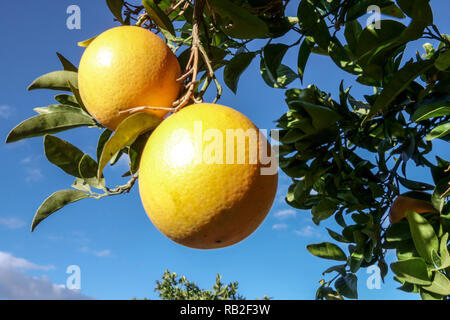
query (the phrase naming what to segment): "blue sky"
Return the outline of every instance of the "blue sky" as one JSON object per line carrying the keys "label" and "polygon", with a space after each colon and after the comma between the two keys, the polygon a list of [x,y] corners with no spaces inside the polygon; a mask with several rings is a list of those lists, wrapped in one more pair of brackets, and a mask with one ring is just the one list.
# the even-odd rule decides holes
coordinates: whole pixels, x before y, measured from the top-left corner
{"label": "blue sky", "polygon": [[[98,200],[88,199],[66,207],[41,224],[33,234],[29,230],[32,218],[40,203],[54,191],[69,188],[74,180],[48,162],[43,154],[42,137],[8,145],[1,143],[2,205],[0,209],[0,298],[23,297],[65,298],[88,297],[103,299],[158,298],[153,290],[156,281],[166,269],[182,274],[204,288],[212,286],[216,273],[221,273],[225,282],[238,281],[241,294],[251,299],[266,295],[279,299],[313,299],[322,271],[334,263],[313,257],[306,250],[307,243],[329,241],[325,226],[335,227],[330,220],[317,227],[311,221],[309,212],[291,209],[283,200],[290,180],[280,173],[278,194],[271,211],[265,221],[255,233],[239,244],[219,250],[203,251],[186,248],[172,242],[157,231],[145,215],[136,187],[130,194]],[[43,91],[26,92],[26,87],[37,76],[61,68],[55,52],[60,52],[77,65],[84,50],[75,44],[116,25],[104,1],[89,1],[44,0],[19,2],[1,1],[0,10],[3,14],[0,23],[2,43],[0,51],[0,136],[4,137],[19,122],[34,115],[32,108],[52,104],[52,98],[57,92]],[[259,61],[255,60],[242,77],[236,96],[225,87],[221,104],[232,106],[245,114],[261,128],[274,129],[274,121],[285,112],[284,91],[267,87],[259,74]],[[344,78],[346,86],[353,85],[352,94],[358,97],[372,89],[356,85],[353,78],[340,71],[327,57],[314,55],[310,58],[303,85],[313,83],[336,96],[340,81]],[[390,273],[380,290],[369,290],[366,285],[368,276],[363,269],[359,274],[359,291],[361,299],[413,299],[418,297],[398,291]],[[94,155],[99,129],[77,129],[58,135]],[[435,22],[443,33],[450,33],[447,0],[432,0]],[[73,293],[61,288],[68,276],[65,269],[70,265],[78,265],[81,270],[81,293]],[[81,30],[67,30],[66,25],[66,9],[71,3],[81,7]],[[104,173],[111,184],[125,182],[118,178],[127,168],[124,161]],[[429,172],[409,165],[409,178],[430,180]],[[289,51],[282,63],[295,67],[298,51],[297,47]],[[438,141],[434,148],[444,157],[449,157],[448,145]],[[409,57],[421,48],[422,40],[408,47]],[[278,41],[295,42],[295,38],[288,36]],[[290,14],[295,15],[295,5],[288,8]],[[297,79],[290,87],[301,86]]]}

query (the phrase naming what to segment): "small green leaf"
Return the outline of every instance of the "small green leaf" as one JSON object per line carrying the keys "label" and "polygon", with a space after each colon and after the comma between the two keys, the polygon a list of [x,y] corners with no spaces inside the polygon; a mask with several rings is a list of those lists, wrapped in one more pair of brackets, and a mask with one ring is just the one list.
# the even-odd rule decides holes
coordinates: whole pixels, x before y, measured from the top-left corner
{"label": "small green leaf", "polygon": [[42,89],[46,89],[66,91],[71,91],[68,82],[72,83],[76,88],[78,85],[78,73],[71,71],[67,71],[57,71],[51,72],[41,76],[36,79],[29,85],[28,90]]}
{"label": "small green leaf", "polygon": [[143,0],[142,3],[148,15],[156,24],[160,29],[167,31],[173,36],[176,36],[174,28],[172,24],[172,23],[168,17],[155,2],[154,0]]}
{"label": "small green leaf", "polygon": [[432,254],[432,250],[438,253],[439,246],[439,242],[433,228],[429,222],[421,215],[415,212],[407,211],[406,213],[407,219],[409,223],[410,228],[412,237],[417,251],[423,259],[429,263],[433,263]]}
{"label": "small green leaf", "polygon": [[339,242],[346,243],[351,243],[345,237],[328,228],[326,228],[330,236],[335,240]]}
{"label": "small green leaf", "polygon": [[149,137],[147,133],[143,135],[139,136],[133,143],[130,147],[129,151],[130,163],[130,170],[132,174],[134,174],[138,171],[140,163],[141,156]]}
{"label": "small green leaf", "polygon": [[346,23],[345,28],[344,34],[350,50],[352,53],[356,54],[357,46],[359,37],[362,31],[362,27],[360,23],[356,20],[353,20]]}
{"label": "small green leaf", "polygon": [[430,132],[426,137],[426,140],[429,141],[434,140],[432,139],[440,138],[448,142],[450,141],[450,122],[446,122],[446,123],[440,125],[436,127],[432,130]]}
{"label": "small green leaf", "polygon": [[84,155],[82,151],[68,142],[51,135],[46,135],[44,138],[44,146],[45,154],[48,160],[52,163],[60,168],[65,172],[75,177],[82,177],[79,172],[79,164]]}
{"label": "small green leaf", "polygon": [[299,23],[302,33],[313,37],[315,42],[322,48],[325,49],[327,48],[330,40],[330,34],[327,26],[325,20],[321,16],[321,15],[312,3],[308,0],[302,0],[298,7],[297,15],[299,19]]}
{"label": "small green leaf", "polygon": [[67,59],[61,54],[57,52],[56,53],[62,65],[64,70],[69,71],[78,72],[77,66],[76,68],[68,59]]}
{"label": "small green leaf", "polygon": [[59,94],[54,97],[57,102],[64,105],[68,105],[79,108],[80,107],[75,97],[71,95],[65,94]]}
{"label": "small green leaf", "polygon": [[286,66],[282,64],[278,67],[276,76],[274,75],[268,70],[264,59],[261,59],[260,66],[260,72],[264,81],[271,87],[276,88],[285,88],[285,86],[295,80],[298,76],[293,70]]}
{"label": "small green leaf", "polygon": [[341,248],[334,244],[329,242],[324,242],[316,244],[311,244],[307,246],[307,249],[311,254],[320,258],[341,261],[346,261],[347,257],[343,250]]}
{"label": "small green leaf", "polygon": [[265,38],[268,36],[269,32],[267,25],[265,22],[254,15],[250,13],[250,11],[228,0],[210,0],[209,2],[215,13],[219,15],[223,20],[232,22],[222,29],[224,33],[233,38],[242,39]]}
{"label": "small green leaf", "polygon": [[280,65],[285,54],[289,48],[290,47],[284,44],[270,44],[266,46],[265,46],[263,51],[264,53],[264,59],[266,63],[266,66],[269,72],[274,75],[277,74],[277,71]]}
{"label": "small green leaf", "polygon": [[434,274],[434,278],[431,284],[432,285],[424,286],[422,288],[430,292],[438,294],[444,296],[450,295],[450,281],[445,275],[440,272],[435,272]]}
{"label": "small green leaf", "polygon": [[297,63],[299,76],[300,76],[300,79],[303,83],[303,79],[306,66],[309,56],[310,56],[311,50],[314,45],[308,38],[305,38],[305,39],[300,46],[298,55],[298,59]]}
{"label": "small green leaf", "polygon": [[97,177],[98,166],[97,162],[88,155],[89,154],[84,154],[79,162],[78,169],[80,177],[89,185],[95,188],[99,189],[103,189],[105,186],[105,180],[102,176],[99,180]]}
{"label": "small green leaf", "polygon": [[413,190],[419,191],[432,190],[434,189],[434,186],[427,184],[427,183],[410,180],[406,179],[407,178],[398,177],[400,183],[406,188]]}
{"label": "small green leaf", "polygon": [[433,66],[432,62],[427,60],[428,61],[422,61],[410,63],[407,64],[401,69],[396,73],[377,98],[370,111],[368,118],[370,118],[380,112],[386,111],[390,103],[402,92],[407,88],[410,83]]}
{"label": "small green leaf", "polygon": [[420,295],[422,300],[443,300],[443,296],[433,293],[427,291],[422,288],[420,288]]}
{"label": "small green leaf", "polygon": [[327,107],[314,104],[304,101],[299,101],[299,103],[303,108],[310,116],[312,120],[312,125],[317,129],[327,129],[336,125],[336,122],[340,120],[341,116],[333,110]]}
{"label": "small green leaf", "polygon": [[425,103],[420,106],[414,113],[411,118],[412,121],[417,122],[429,119],[434,117],[438,117],[448,115],[450,115],[450,103],[449,96],[447,96],[440,101],[429,103]]}
{"label": "small green leaf", "polygon": [[51,133],[55,133],[74,128],[82,126],[92,126],[96,125],[93,119],[89,116],[76,112],[56,112],[54,113],[44,114],[33,117],[22,122],[13,129],[7,136],[6,143],[16,142],[22,139],[40,136]]}
{"label": "small green leaf", "polygon": [[96,153],[97,157],[97,162],[100,162],[100,158],[103,151],[104,146],[113,133],[114,132],[108,129],[105,129],[101,134],[98,141],[97,145],[97,149]]}
{"label": "small green leaf", "polygon": [[334,272],[338,272],[339,274],[344,275],[346,274],[346,264],[341,264],[343,265],[338,265],[330,267],[323,272],[322,275],[324,275],[328,273]]}
{"label": "small green leaf", "polygon": [[435,66],[438,70],[443,71],[447,70],[450,65],[450,50],[448,50],[443,53],[439,55],[435,62]]}
{"label": "small green leaf", "polygon": [[114,155],[128,145],[135,141],[138,136],[144,133],[152,130],[157,127],[162,120],[158,117],[152,114],[142,112],[131,115],[121,122],[112,136],[105,144],[99,162],[99,168],[97,176],[101,177],[104,168]]}
{"label": "small green leaf", "polygon": [[412,259],[403,260],[395,262],[390,265],[392,270],[396,275],[398,277],[408,282],[413,284],[424,285],[430,285],[431,281],[427,270],[427,266],[425,262],[422,258],[410,258]]}
{"label": "small green leaf", "polygon": [[124,4],[124,0],[106,0],[107,5],[111,12],[118,21],[122,24],[124,24],[124,21],[122,15],[122,8]]}
{"label": "small green leaf", "polygon": [[336,280],[335,285],[337,292],[341,295],[350,299],[358,299],[357,286],[357,279],[356,275],[352,274],[349,273],[348,275],[342,276]]}
{"label": "small green leaf", "polygon": [[321,221],[325,220],[332,216],[335,211],[337,210],[338,206],[337,201],[326,198],[324,198],[320,200],[320,201],[317,205],[312,208],[311,213],[312,214],[314,223],[318,225]]}
{"label": "small green leaf", "polygon": [[62,190],[54,193],[44,201],[36,213],[33,219],[31,227],[31,231],[34,231],[38,224],[39,224],[45,219],[53,213],[66,205],[89,197],[89,195],[85,192],[77,190]]}
{"label": "small green leaf", "polygon": [[255,56],[255,53],[251,52],[243,52],[233,57],[226,65],[224,69],[224,81],[229,88],[236,94],[239,79],[242,74],[249,65]]}

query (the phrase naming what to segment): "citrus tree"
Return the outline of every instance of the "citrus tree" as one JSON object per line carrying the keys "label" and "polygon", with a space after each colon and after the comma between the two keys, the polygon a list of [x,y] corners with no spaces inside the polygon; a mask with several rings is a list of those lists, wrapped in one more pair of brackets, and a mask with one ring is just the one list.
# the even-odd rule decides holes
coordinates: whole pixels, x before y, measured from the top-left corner
{"label": "citrus tree", "polygon": [[[147,0],[137,3],[120,0],[107,0],[108,7],[120,25],[134,25],[158,34],[176,56],[180,68],[170,68],[175,80],[182,83],[182,91],[171,106],[161,102],[162,108],[139,104],[139,99],[110,124],[99,119],[89,106],[91,95],[82,92],[83,62],[79,69],[58,53],[63,69],[46,74],[33,81],[28,89],[54,89],[68,92],[54,96],[57,104],[35,109],[38,115],[19,124],[7,137],[8,143],[31,137],[44,136],[45,153],[49,161],[76,178],[72,189],[58,191],[45,200],[38,210],[32,224],[32,231],[44,219],[67,204],[86,198],[101,198],[129,192],[137,180],[141,155],[153,129],[163,120],[154,114],[176,113],[189,104],[202,103],[208,87],[215,87],[214,103],[220,99],[223,85],[216,75],[222,71],[224,84],[236,94],[241,75],[254,59],[259,61],[261,75],[268,87],[285,91],[287,106],[278,120],[280,149],[279,166],[292,180],[285,200],[296,209],[310,210],[313,222],[318,225],[324,220],[334,218],[340,230],[326,229],[333,241],[308,245],[307,250],[314,256],[339,262],[324,271],[316,295],[317,299],[357,298],[357,270],[377,265],[383,280],[389,270],[385,257],[388,250],[396,250],[397,260],[389,266],[402,290],[419,294],[424,299],[447,299],[450,295],[450,257],[448,249],[450,226],[450,162],[443,157],[446,150],[433,150],[434,138],[449,142],[450,134],[450,37],[442,33],[433,22],[433,15],[429,0],[296,0],[297,16],[287,16],[284,12],[290,0]],[[356,77],[355,86],[373,87],[373,94],[357,98],[341,81],[338,96],[333,98],[316,84],[292,89],[292,82],[308,72],[308,58],[313,54],[326,55],[342,70]],[[57,132],[83,126],[100,128],[96,161],[73,145],[52,135]],[[129,183],[114,187],[108,187],[101,172],[109,162],[112,166],[125,154],[130,157]],[[434,184],[408,179],[407,163],[429,170]],[[384,18],[366,27],[359,22],[369,8],[380,10]],[[406,45],[415,40],[423,41],[424,53],[406,57]],[[290,49],[299,52],[296,66],[283,65],[283,58]],[[276,39],[289,32],[298,40],[289,44]],[[94,38],[78,43],[90,50],[97,43]],[[250,50],[262,40],[267,39],[259,50]],[[432,150],[439,155],[434,159],[428,156]],[[437,45],[433,47],[426,39],[432,39]]]}

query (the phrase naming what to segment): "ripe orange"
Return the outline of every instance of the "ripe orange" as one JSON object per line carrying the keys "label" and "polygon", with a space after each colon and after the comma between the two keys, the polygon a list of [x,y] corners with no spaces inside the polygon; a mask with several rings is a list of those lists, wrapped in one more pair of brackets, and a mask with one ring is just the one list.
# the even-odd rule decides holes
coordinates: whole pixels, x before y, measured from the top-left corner
{"label": "ripe orange", "polygon": [[[248,132],[258,132],[257,128],[246,116],[231,108],[219,105],[202,103],[188,106],[163,121],[150,136],[142,155],[139,172],[139,187],[141,200],[148,216],[159,231],[177,243],[193,248],[206,249],[225,247],[235,244],[250,235],[262,222],[271,208],[277,187],[277,170],[270,175],[261,174],[261,168],[270,166],[269,164],[263,165],[259,159],[251,161],[250,137],[245,137],[245,158],[240,164],[237,160],[238,148],[243,145],[234,138],[234,146],[226,142],[227,129],[241,129]],[[270,144],[263,135],[253,145],[260,152],[263,146],[270,150]]]}
{"label": "ripe orange", "polygon": [[[114,130],[127,115],[118,112],[140,106],[170,107],[177,98],[182,85],[175,80],[180,77],[180,67],[176,57],[162,39],[144,28],[132,26],[120,26],[106,31],[95,38],[89,45],[81,58],[78,74],[78,81],[81,98],[90,114],[107,128]],[[161,117],[165,115],[168,111],[147,109],[146,112],[151,112]]]}
{"label": "ripe orange", "polygon": [[394,201],[390,209],[389,213],[390,221],[392,224],[397,222],[406,217],[406,211],[413,211],[420,214],[430,212],[438,212],[433,206],[430,201],[431,197],[429,193],[413,191],[415,192],[408,192],[398,196]]}

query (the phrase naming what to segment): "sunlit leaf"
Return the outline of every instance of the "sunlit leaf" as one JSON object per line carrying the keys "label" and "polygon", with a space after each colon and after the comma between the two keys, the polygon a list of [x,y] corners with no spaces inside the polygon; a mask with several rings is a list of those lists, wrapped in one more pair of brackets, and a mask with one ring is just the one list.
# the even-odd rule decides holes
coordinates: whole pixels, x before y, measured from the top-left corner
{"label": "sunlit leaf", "polygon": [[307,249],[311,254],[320,258],[340,261],[344,261],[348,260],[346,255],[341,248],[334,244],[329,242],[321,242],[323,243],[313,244],[308,244]]}
{"label": "sunlit leaf", "polygon": [[71,91],[68,82],[72,83],[76,88],[78,85],[78,73],[71,71],[67,71],[57,71],[51,72],[37,78],[29,85],[28,90],[42,89],[46,89],[66,91]]}

